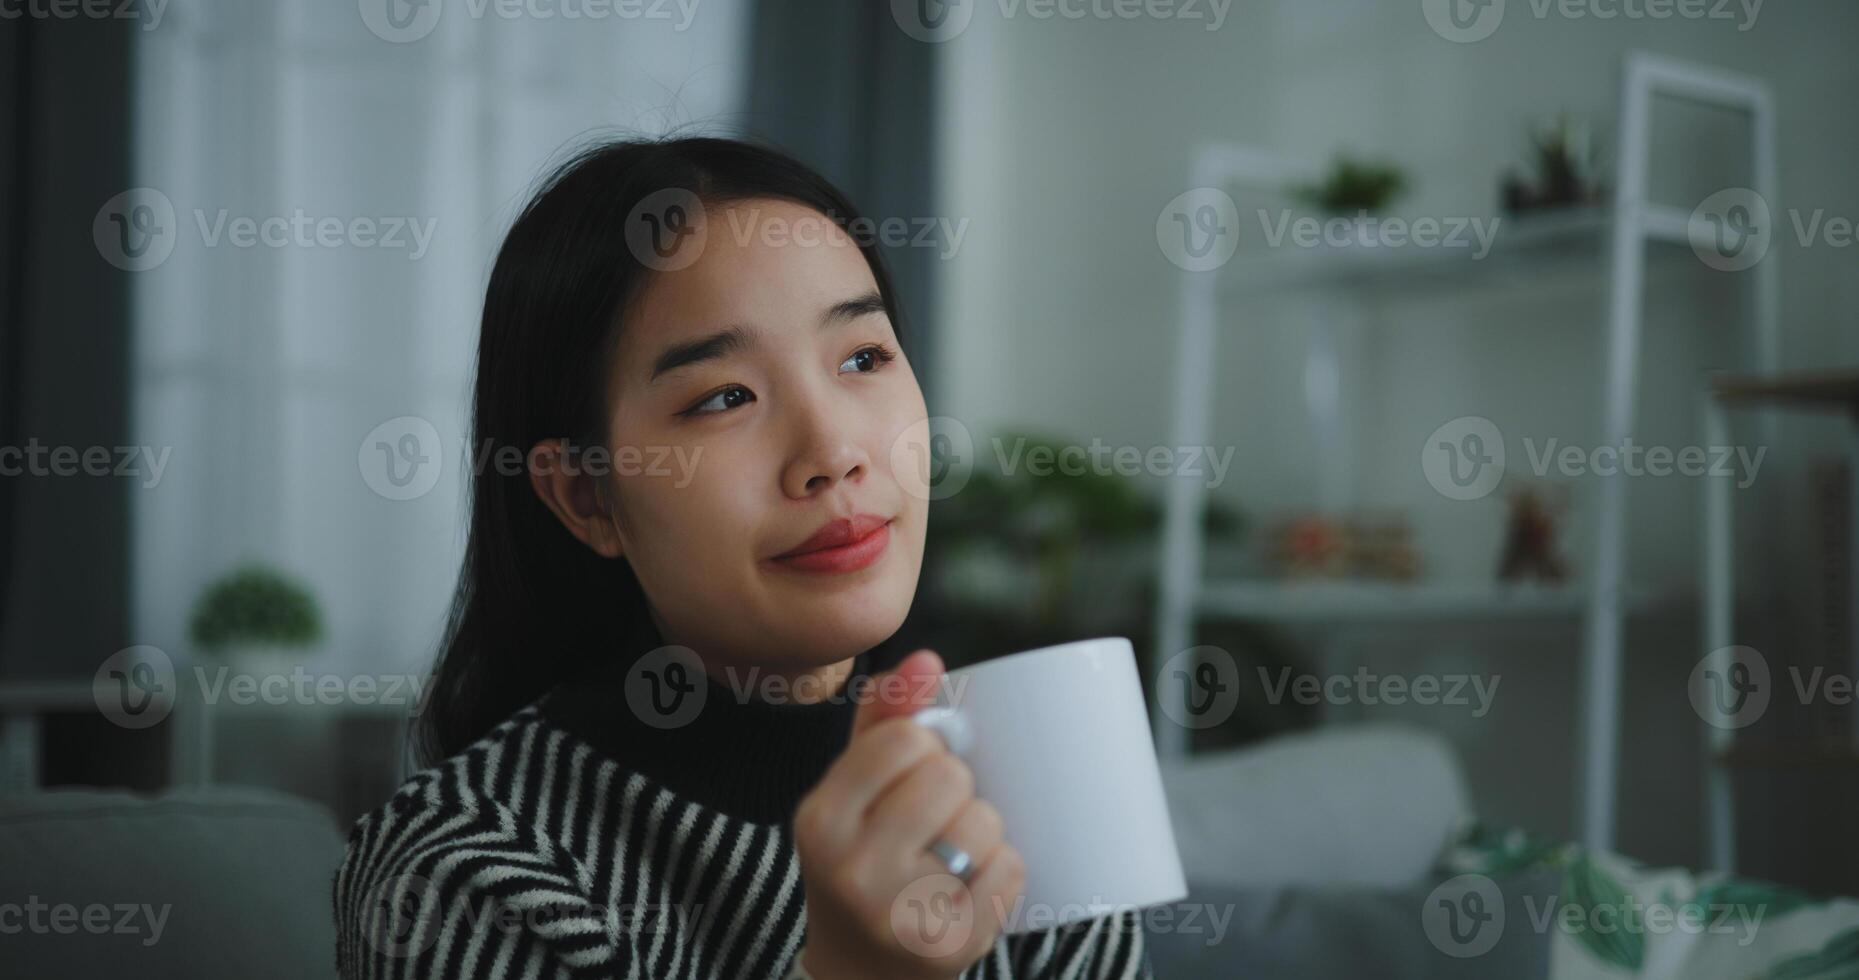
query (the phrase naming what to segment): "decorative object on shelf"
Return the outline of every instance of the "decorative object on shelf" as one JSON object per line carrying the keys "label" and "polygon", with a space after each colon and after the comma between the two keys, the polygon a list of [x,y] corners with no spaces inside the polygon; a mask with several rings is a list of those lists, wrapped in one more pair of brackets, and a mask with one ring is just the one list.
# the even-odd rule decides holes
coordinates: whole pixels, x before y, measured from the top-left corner
{"label": "decorative object on shelf", "polygon": [[1420,571],[1419,553],[1412,543],[1412,528],[1403,515],[1393,512],[1365,512],[1341,518],[1320,514],[1298,515],[1276,524],[1272,536],[1272,558],[1280,573],[1294,579],[1336,579],[1346,577],[1371,580],[1412,580]]}
{"label": "decorative object on shelf", "polygon": [[[944,619],[972,624],[989,634],[986,648],[1019,649],[1076,638],[1080,630],[1141,629],[1129,623],[1154,587],[1152,568],[1145,561],[1161,528],[1162,506],[1139,488],[1138,479],[1087,466],[1023,466],[1010,473],[977,463],[960,492],[932,504],[929,526],[930,544],[943,559],[936,583],[939,600],[948,604]],[[1009,430],[996,437],[995,443],[1011,446],[1021,459],[1070,460],[1078,442]],[[1228,542],[1243,534],[1244,521],[1235,508],[1209,500],[1203,527],[1208,542]],[[996,457],[978,450],[980,461]],[[962,656],[951,649],[945,657]]]}
{"label": "decorative object on shelf", "polygon": [[1360,160],[1345,154],[1339,154],[1324,177],[1317,183],[1297,186],[1292,189],[1292,195],[1300,201],[1332,215],[1366,215],[1383,211],[1407,189],[1408,183],[1405,173],[1394,163]]}
{"label": "decorative object on shelf", "polygon": [[1354,574],[1359,577],[1382,580],[1410,581],[1418,577],[1421,567],[1419,552],[1413,542],[1412,527],[1406,516],[1397,512],[1376,512],[1361,514],[1350,522],[1351,567]]}
{"label": "decorative object on shelf", "polygon": [[1342,522],[1323,515],[1302,515],[1284,521],[1276,527],[1272,537],[1274,559],[1283,575],[1294,578],[1334,578],[1347,574],[1349,563],[1349,531]]}
{"label": "decorative object on shelf", "polygon": [[1569,504],[1566,488],[1552,500],[1549,494],[1527,486],[1508,494],[1509,511],[1504,545],[1497,577],[1506,582],[1530,579],[1551,583],[1563,583],[1567,578],[1567,564],[1556,548],[1557,521],[1567,512]]}
{"label": "decorative object on shelf", "polygon": [[1507,171],[1503,183],[1503,203],[1505,211],[1512,214],[1555,208],[1599,205],[1606,195],[1596,176],[1595,157],[1586,123],[1565,112],[1531,134],[1537,183],[1531,184],[1514,171]]}
{"label": "decorative object on shelf", "polygon": [[322,636],[322,619],[316,600],[307,587],[276,569],[253,563],[233,571],[207,587],[193,609],[189,634],[195,646],[203,652],[250,665],[292,667]]}

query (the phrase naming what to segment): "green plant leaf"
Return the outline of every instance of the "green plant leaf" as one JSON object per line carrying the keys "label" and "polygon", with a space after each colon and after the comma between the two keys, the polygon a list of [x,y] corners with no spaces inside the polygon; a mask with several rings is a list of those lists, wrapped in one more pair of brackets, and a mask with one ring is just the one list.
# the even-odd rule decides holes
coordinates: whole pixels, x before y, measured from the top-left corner
{"label": "green plant leaf", "polygon": [[[1644,962],[1644,929],[1625,889],[1584,853],[1571,860],[1565,871],[1561,896],[1564,903],[1575,905],[1584,911],[1578,924],[1567,927],[1569,934],[1601,962],[1638,974]],[[1600,918],[1605,929],[1596,929],[1596,909],[1603,910]]]}

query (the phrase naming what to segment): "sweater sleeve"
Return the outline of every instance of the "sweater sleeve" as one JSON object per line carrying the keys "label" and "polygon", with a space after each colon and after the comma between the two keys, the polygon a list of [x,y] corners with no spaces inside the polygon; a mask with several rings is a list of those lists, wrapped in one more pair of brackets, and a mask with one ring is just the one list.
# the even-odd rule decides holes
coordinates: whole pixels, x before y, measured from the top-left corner
{"label": "sweater sleeve", "polygon": [[635,950],[625,930],[612,930],[568,867],[503,832],[494,822],[474,821],[421,844],[376,849],[367,828],[357,827],[334,885],[338,974],[345,980],[427,980],[488,980],[524,976],[552,978],[619,977],[634,975]]}
{"label": "sweater sleeve", "polygon": [[1041,980],[1152,980],[1142,919],[1139,910],[1126,909],[1099,918],[1084,920],[1060,927],[1008,936],[1005,946],[1005,976]]}

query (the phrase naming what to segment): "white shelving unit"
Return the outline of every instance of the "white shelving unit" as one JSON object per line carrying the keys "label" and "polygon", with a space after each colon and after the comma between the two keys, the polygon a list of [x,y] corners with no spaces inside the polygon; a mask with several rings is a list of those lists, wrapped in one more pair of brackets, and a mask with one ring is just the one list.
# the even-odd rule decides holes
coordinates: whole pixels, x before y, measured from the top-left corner
{"label": "white shelving unit", "polygon": [[[1710,444],[1729,445],[1731,409],[1815,411],[1846,415],[1853,427],[1848,437],[1848,569],[1851,676],[1859,676],[1859,368],[1843,370],[1755,376],[1720,375],[1712,378],[1702,402],[1704,428]],[[1815,767],[1847,773],[1859,768],[1859,722],[1851,723],[1846,744],[1811,743],[1753,755],[1739,753],[1734,725],[1714,723],[1708,727],[1705,816],[1710,865],[1715,871],[1736,871],[1733,770],[1742,767]],[[1719,480],[1704,484],[1703,531],[1703,583],[1702,629],[1706,646],[1714,660],[1711,669],[1721,676],[1731,676],[1731,647],[1736,645],[1733,510],[1729,487]],[[1773,676],[1769,683],[1773,687],[1785,683]],[[1718,717],[1728,721],[1728,711]]]}
{"label": "white shelving unit", "polygon": [[[1182,273],[1179,283],[1174,419],[1175,445],[1209,445],[1221,303],[1260,285],[1316,283],[1346,294],[1349,287],[1396,283],[1402,289],[1501,287],[1509,276],[1538,276],[1560,256],[1605,264],[1609,287],[1604,365],[1604,445],[1621,445],[1633,434],[1648,248],[1672,245],[1690,253],[1693,211],[1652,201],[1647,192],[1655,95],[1745,111],[1750,117],[1755,192],[1776,201],[1774,114],[1768,88],[1751,78],[1637,53],[1625,61],[1618,144],[1619,169],[1612,206],[1512,221],[1480,261],[1461,250],[1382,248],[1280,249],[1259,258],[1235,258],[1224,270]],[[1194,644],[1195,623],[1204,618],[1250,618],[1313,622],[1413,619],[1468,620],[1550,616],[1583,618],[1578,828],[1584,844],[1611,848],[1615,819],[1623,617],[1656,598],[1626,588],[1626,484],[1618,477],[1600,481],[1592,564],[1581,588],[1519,589],[1498,585],[1291,584],[1206,579],[1201,534],[1207,491],[1198,481],[1170,480],[1164,501],[1155,668]],[[1192,160],[1191,187],[1276,189],[1312,178],[1315,169],[1253,148],[1217,144],[1201,149]],[[1755,368],[1773,370],[1776,346],[1776,257],[1771,253],[1753,269]],[[1334,394],[1309,399],[1308,410],[1320,439],[1344,426]],[[1157,749],[1167,757],[1186,753],[1189,732],[1162,713],[1155,718]],[[1336,377],[1334,341],[1318,329],[1309,353],[1314,378]]]}

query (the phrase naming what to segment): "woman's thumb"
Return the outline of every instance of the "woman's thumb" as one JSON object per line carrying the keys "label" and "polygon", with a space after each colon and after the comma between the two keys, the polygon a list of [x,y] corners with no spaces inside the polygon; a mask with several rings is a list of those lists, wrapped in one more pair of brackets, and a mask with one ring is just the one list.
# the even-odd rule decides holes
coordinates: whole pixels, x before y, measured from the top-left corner
{"label": "woman's thumb", "polygon": [[866,698],[858,705],[853,724],[853,736],[889,718],[912,715],[921,710],[935,705],[940,678],[945,672],[943,661],[933,650],[923,649],[909,654],[892,669],[874,677],[868,689]]}

